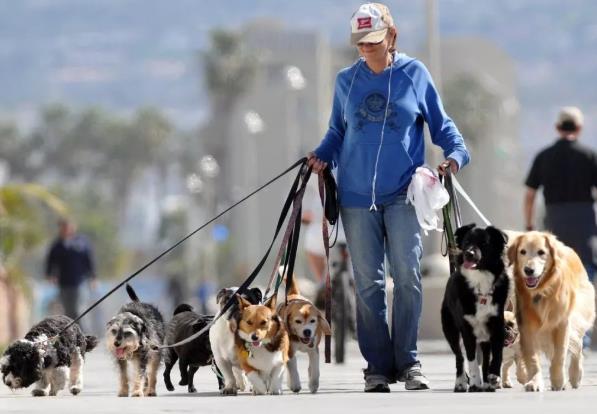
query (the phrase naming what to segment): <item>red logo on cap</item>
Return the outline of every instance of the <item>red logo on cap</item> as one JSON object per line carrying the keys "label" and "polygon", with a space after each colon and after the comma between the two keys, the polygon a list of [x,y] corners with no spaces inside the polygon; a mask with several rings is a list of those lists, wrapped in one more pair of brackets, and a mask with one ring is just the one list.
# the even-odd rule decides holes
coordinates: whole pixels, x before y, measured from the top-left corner
{"label": "red logo on cap", "polygon": [[358,26],[357,30],[368,28],[372,28],[372,26],[371,17],[365,17],[361,18],[357,18]]}

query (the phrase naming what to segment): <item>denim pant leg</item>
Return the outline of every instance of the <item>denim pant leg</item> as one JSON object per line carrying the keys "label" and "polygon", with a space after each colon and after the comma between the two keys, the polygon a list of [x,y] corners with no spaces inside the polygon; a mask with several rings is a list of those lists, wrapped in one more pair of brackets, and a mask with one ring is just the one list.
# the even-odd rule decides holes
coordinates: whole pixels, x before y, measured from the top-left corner
{"label": "denim pant leg", "polygon": [[370,211],[365,208],[342,208],[341,211],[344,228],[355,277],[357,313],[357,336],[360,350],[363,356],[368,363],[368,373],[384,375],[389,379],[393,379],[395,371],[393,350],[387,320],[387,310],[385,286],[384,257],[384,236],[383,213],[379,211]]}
{"label": "denim pant leg", "polygon": [[393,203],[384,207],[384,217],[387,234],[387,253],[389,264],[389,270],[394,282],[392,317],[392,338],[396,366],[398,375],[405,369],[419,362],[417,358],[417,341],[422,305],[422,294],[420,268],[420,261],[422,254],[422,243],[419,225],[414,207],[410,204],[405,203],[406,196],[401,196]]}

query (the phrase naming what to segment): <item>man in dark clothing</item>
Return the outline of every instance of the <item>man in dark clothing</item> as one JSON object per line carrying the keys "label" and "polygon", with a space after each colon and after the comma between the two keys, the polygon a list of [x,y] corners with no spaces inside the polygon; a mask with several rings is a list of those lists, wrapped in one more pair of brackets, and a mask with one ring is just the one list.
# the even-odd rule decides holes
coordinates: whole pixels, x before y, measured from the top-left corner
{"label": "man in dark clothing", "polygon": [[77,233],[75,224],[71,221],[62,218],[59,222],[59,236],[52,244],[46,259],[46,272],[47,278],[58,286],[61,301],[66,315],[74,319],[78,314],[78,305],[81,285],[88,280],[91,284],[95,284],[95,272],[92,252],[90,244],[86,237]]}
{"label": "man in dark clothing", "polygon": [[[591,149],[580,144],[578,140],[583,124],[583,114],[577,107],[563,107],[560,112],[556,126],[560,138],[555,143],[541,151],[535,158],[525,183],[527,187],[524,209],[527,230],[534,229],[534,204],[537,190],[542,186],[545,202],[546,212],[544,224],[546,229],[554,234],[564,243],[575,250],[580,257],[592,282],[594,278],[595,266],[593,247],[593,240],[597,234],[597,228],[592,191],[597,185],[597,154]],[[589,346],[588,337],[585,337],[585,346]]]}

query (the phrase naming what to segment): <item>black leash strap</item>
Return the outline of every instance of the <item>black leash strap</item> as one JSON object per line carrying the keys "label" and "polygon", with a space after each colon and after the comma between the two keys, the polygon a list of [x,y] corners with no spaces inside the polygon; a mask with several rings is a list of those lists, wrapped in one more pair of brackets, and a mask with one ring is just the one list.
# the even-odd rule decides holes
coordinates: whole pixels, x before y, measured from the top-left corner
{"label": "black leash strap", "polygon": [[[328,227],[327,224],[328,220],[332,225],[338,226],[339,212],[339,208],[337,198],[337,187],[333,176],[329,168],[326,168],[323,174],[319,175],[318,185],[320,198],[324,214],[322,220],[322,234],[324,247],[326,256],[325,293],[325,317],[331,329],[332,325],[332,294],[331,279],[329,267],[329,252],[330,248]],[[324,339],[324,353],[325,363],[331,363],[331,335],[326,335]]]}
{"label": "black leash strap", "polygon": [[[308,158],[304,157],[299,160],[282,172],[252,192],[217,215],[187,235],[169,248],[164,251],[125,279],[100,298],[59,332],[56,336],[60,335],[64,332],[71,326],[80,320],[113,293],[174,249],[201,230],[237,206],[285,175],[297,167],[305,164]],[[258,267],[260,270],[268,254],[287,214],[298,185],[301,174],[300,170],[296,177],[279,219],[274,238],[271,245],[262,261]],[[258,271],[251,273],[252,279],[245,282],[239,289],[239,293],[244,292],[255,277]],[[237,300],[234,296],[225,306],[221,313],[225,313],[233,303],[232,299]]]}
{"label": "black leash strap", "polygon": [[458,250],[454,234],[454,229],[452,226],[452,221],[450,211],[453,211],[456,228],[461,227],[462,223],[459,205],[457,196],[453,186],[451,172],[448,170],[445,176],[441,177],[444,185],[449,195],[449,201],[442,209],[444,227],[445,239],[447,246],[447,254],[449,258],[450,268],[450,274],[454,274],[457,268],[457,250]]}

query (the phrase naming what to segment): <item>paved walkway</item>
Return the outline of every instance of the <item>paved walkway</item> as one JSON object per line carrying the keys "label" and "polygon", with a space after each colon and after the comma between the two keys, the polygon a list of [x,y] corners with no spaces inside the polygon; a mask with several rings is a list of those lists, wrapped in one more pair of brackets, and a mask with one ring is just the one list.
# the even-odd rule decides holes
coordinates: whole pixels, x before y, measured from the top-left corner
{"label": "paved walkway", "polygon": [[[403,412],[426,413],[485,413],[489,412],[512,413],[528,412],[534,409],[538,414],[592,411],[597,404],[597,353],[590,354],[586,360],[584,386],[580,389],[561,392],[525,393],[519,385],[510,390],[501,390],[495,393],[453,394],[452,390],[454,373],[454,359],[442,341],[433,342],[425,341],[420,346],[424,371],[432,382],[432,391],[406,392],[401,383],[392,385],[392,394],[366,394],[362,392],[363,384],[361,369],[364,365],[355,344],[351,345],[346,365],[323,365],[320,392],[314,396],[305,391],[295,396],[287,390],[283,396],[266,396],[256,397],[246,394],[235,397],[223,397],[218,394],[216,379],[209,368],[201,368],[195,377],[195,383],[198,393],[191,395],[186,393],[186,387],[177,387],[175,392],[170,393],[164,388],[160,371],[158,394],[157,398],[116,398],[117,376],[115,367],[101,346],[89,355],[85,373],[86,386],[82,394],[75,397],[63,392],[57,397],[32,398],[29,390],[12,391],[0,384],[0,413],[45,413],[50,414],[127,413],[246,413],[256,414],[263,410],[266,414],[277,413],[374,413],[378,412],[397,413]],[[306,361],[299,361],[304,387],[306,374]],[[178,382],[177,372],[173,371],[173,383]]]}

